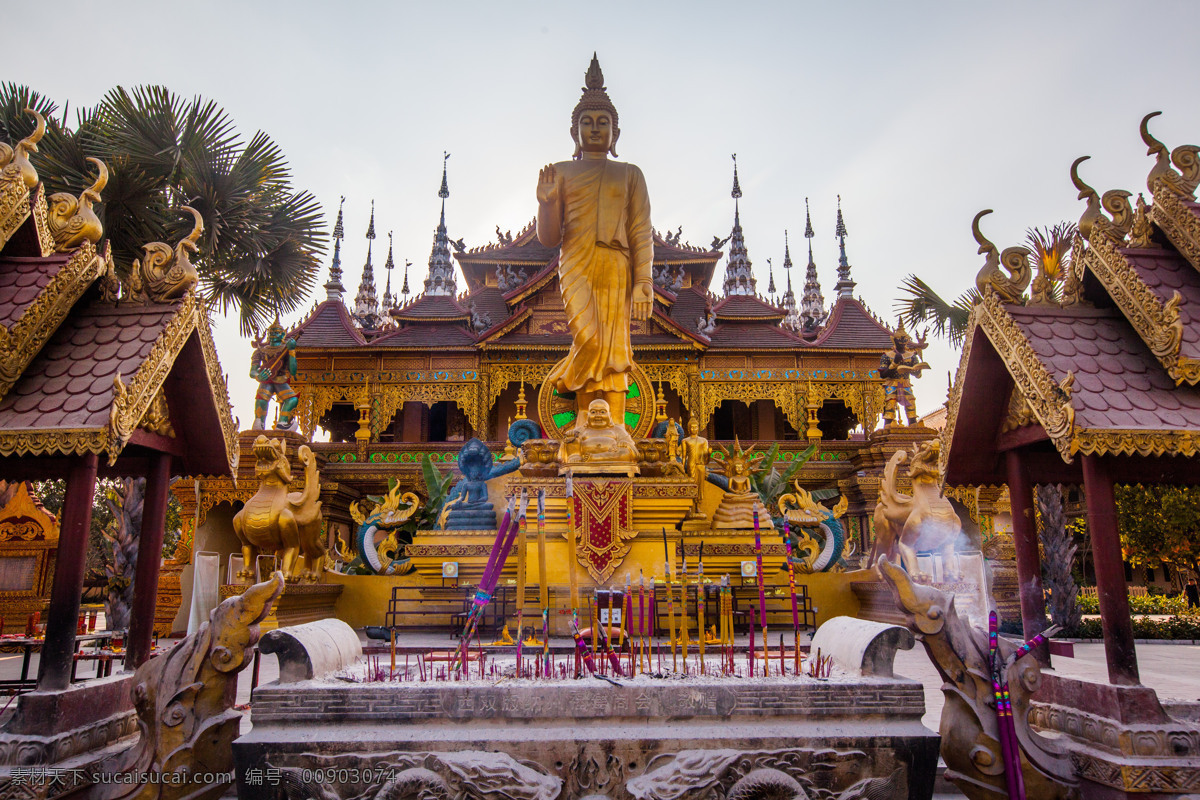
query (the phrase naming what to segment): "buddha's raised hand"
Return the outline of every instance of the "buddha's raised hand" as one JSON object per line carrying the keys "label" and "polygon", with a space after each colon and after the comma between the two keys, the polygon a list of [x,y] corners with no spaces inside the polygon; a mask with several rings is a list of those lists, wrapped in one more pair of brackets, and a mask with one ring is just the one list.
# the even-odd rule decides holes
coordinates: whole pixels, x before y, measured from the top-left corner
{"label": "buddha's raised hand", "polygon": [[546,205],[556,204],[559,199],[559,192],[557,178],[557,170],[553,164],[549,164],[540,170],[537,191],[537,197],[539,204]]}

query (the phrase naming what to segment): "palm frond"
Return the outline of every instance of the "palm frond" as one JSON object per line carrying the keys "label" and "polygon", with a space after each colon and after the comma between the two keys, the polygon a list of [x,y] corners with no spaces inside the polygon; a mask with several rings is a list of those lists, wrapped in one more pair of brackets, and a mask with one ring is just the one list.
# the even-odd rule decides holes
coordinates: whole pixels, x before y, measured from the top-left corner
{"label": "palm frond", "polygon": [[24,112],[25,107],[31,108],[46,117],[49,124],[58,106],[51,100],[28,87],[11,82],[0,83],[0,139],[14,145],[33,131],[36,123],[32,116]]}
{"label": "palm frond", "polygon": [[971,310],[980,298],[977,290],[972,288],[958,297],[953,303],[946,301],[924,281],[916,275],[909,275],[899,288],[908,295],[897,299],[894,305],[895,310],[910,328],[923,324],[928,325],[937,337],[947,338],[953,346],[959,346],[965,335]]}

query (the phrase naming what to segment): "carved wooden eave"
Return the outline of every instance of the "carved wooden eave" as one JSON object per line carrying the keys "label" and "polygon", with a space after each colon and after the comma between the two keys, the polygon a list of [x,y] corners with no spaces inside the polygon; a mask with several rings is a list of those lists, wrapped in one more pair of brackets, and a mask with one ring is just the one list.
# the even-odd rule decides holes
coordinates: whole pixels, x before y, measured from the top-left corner
{"label": "carved wooden eave", "polygon": [[1200,382],[1200,361],[1181,355],[1183,324],[1180,313],[1181,297],[1176,291],[1171,299],[1163,302],[1139,276],[1125,256],[1110,239],[1102,235],[1093,235],[1090,245],[1083,254],[1081,266],[1097,277],[1125,317],[1159,362],[1177,384]]}
{"label": "carved wooden eave", "polygon": [[1065,462],[1070,463],[1074,454],[1075,414],[1069,395],[1050,374],[997,294],[989,291],[972,311],[965,340],[968,344],[964,349],[954,387],[951,393],[947,424],[943,431],[942,452],[938,457],[944,474],[945,462],[958,416],[961,391],[970,354],[970,343],[976,327],[981,328],[1003,362],[1015,385],[1014,391],[1019,391],[1043,429]]}
{"label": "carved wooden eave", "polygon": [[1154,182],[1152,189],[1153,205],[1151,211],[1151,221],[1164,232],[1172,245],[1200,272],[1200,220],[1195,204],[1189,204],[1188,200],[1171,190],[1161,178]]}
{"label": "carved wooden eave", "polygon": [[93,282],[105,272],[106,260],[100,257],[91,243],[86,241],[72,254],[31,304],[8,328],[0,324],[0,399],[6,395],[25,369],[66,317],[72,308]]}
{"label": "carved wooden eave", "polygon": [[506,303],[511,307],[515,306],[541,290],[558,276],[559,257],[555,256],[552,260],[545,265],[540,272],[536,274],[521,286],[510,291],[503,296]]}
{"label": "carved wooden eave", "polygon": [[18,545],[37,541],[39,544],[52,545],[59,540],[59,521],[29,494],[27,484],[23,481],[18,483],[12,498],[0,510],[0,542]]}
{"label": "carved wooden eave", "polygon": [[214,407],[217,414],[230,472],[235,471],[238,456],[237,427],[231,415],[227,388],[222,374],[203,302],[193,290],[179,303],[135,372],[127,380],[120,375],[115,382],[105,425],[77,428],[16,428],[0,431],[0,456],[29,455],[107,453],[109,464],[114,464],[125,447],[135,435],[157,435],[138,430],[161,392],[166,379],[193,333],[198,337]]}
{"label": "carved wooden eave", "polygon": [[483,334],[479,343],[482,347],[495,346],[503,346],[502,338],[532,316],[532,308],[524,307],[519,310],[511,317]]}

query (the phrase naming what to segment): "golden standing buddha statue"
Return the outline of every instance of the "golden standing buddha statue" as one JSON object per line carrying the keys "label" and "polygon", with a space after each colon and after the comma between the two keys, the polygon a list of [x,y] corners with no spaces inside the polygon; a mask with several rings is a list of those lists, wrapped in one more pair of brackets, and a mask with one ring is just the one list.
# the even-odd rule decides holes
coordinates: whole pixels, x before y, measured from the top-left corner
{"label": "golden standing buddha statue", "polygon": [[653,307],[653,247],[648,194],[642,171],[634,165],[611,160],[620,131],[617,112],[606,92],[598,60],[595,55],[586,74],[583,95],[573,111],[571,131],[576,146],[574,159],[545,166],[538,177],[537,239],[546,247],[561,247],[558,274],[572,342],[568,356],[553,369],[547,379],[561,394],[575,393],[577,414],[575,430],[587,436],[587,411],[593,399],[605,399],[622,437],[633,443],[623,424],[629,376],[634,364],[631,342],[631,319],[647,320]]}

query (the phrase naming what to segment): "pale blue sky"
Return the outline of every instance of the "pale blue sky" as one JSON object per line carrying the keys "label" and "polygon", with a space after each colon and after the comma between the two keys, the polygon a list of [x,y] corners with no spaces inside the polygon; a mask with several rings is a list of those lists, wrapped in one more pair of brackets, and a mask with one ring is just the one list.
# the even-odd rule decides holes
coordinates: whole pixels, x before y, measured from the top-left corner
{"label": "pale blue sky", "polygon": [[[1186,2],[822,3],[355,3],[275,2],[137,3],[109,1],[6,5],[10,18],[2,74],[74,107],[92,103],[115,84],[163,83],[182,95],[201,94],[224,105],[247,136],[260,127],[277,141],[293,165],[296,184],[316,194],[332,220],[339,195],[346,195],[345,282],[352,293],[360,277],[370,200],[376,200],[376,266],[386,258],[386,232],[395,230],[397,262],[414,261],[411,284],[423,280],[437,214],[442,150],[450,150],[449,234],[474,246],[494,239],[495,226],[516,231],[534,216],[537,168],[570,155],[569,118],[593,50],[597,51],[621,122],[620,156],[641,166],[649,184],[655,225],[700,245],[727,234],[732,220],[730,152],[738,152],[747,247],[765,294],[768,257],[782,291],[783,230],[791,229],[795,288],[804,282],[804,196],[813,205],[814,255],[829,300],[838,253],[833,233],[837,194],[842,194],[850,259],[860,295],[879,315],[890,316],[901,278],[916,271],[950,298],[969,287],[982,261],[968,227],[978,209],[994,208],[983,229],[1000,248],[1019,243],[1027,227],[1078,218],[1082,208],[1067,174],[1072,159],[1089,153],[1083,177],[1100,192],[1119,187],[1141,192],[1151,164],[1136,128],[1145,112],[1163,110],[1151,129],[1170,147],[1200,140],[1200,116],[1192,67],[1194,5]],[[249,349],[232,324],[218,324],[218,345],[242,424],[251,418],[253,385],[247,376]],[[933,370],[915,386],[922,413],[939,406],[958,355],[939,343],[929,349]]]}

